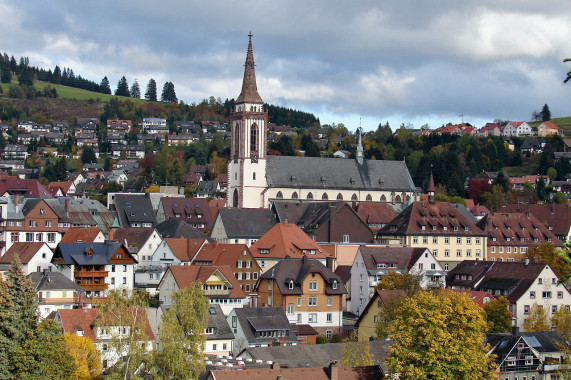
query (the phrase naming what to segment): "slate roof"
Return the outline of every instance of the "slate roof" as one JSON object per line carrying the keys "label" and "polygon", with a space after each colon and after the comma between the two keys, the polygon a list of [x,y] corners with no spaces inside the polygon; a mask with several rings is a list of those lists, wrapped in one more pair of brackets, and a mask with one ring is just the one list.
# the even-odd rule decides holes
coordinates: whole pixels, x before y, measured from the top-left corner
{"label": "slate roof", "polygon": [[[241,289],[237,280],[229,266],[203,266],[182,265],[178,266],[169,266],[167,270],[171,272],[179,288],[182,289],[188,287],[192,282],[199,281],[203,284],[205,284],[212,274],[213,275],[218,270],[231,286],[228,298],[245,298],[246,294]],[[223,294],[217,294],[216,298],[224,298]]]}
{"label": "slate roof", "polygon": [[[345,286],[341,278],[324,265],[318,259],[310,259],[306,256],[301,259],[288,259],[279,261],[279,262],[260,276],[260,279],[274,279],[282,295],[290,295],[303,294],[303,290],[301,287],[303,281],[306,277],[315,273],[319,274],[323,278],[325,285],[325,293],[329,295],[341,295],[347,293]],[[289,284],[293,280],[293,288],[290,289]],[[336,289],[331,285],[336,282]]]}
{"label": "slate roof", "polygon": [[[106,241],[102,243],[93,242],[77,243],[59,243],[54,254],[54,258],[52,262],[61,260],[65,265],[108,265],[110,260],[116,253],[122,245],[121,243],[109,241]],[[137,262],[127,251],[127,253],[135,264]],[[86,254],[90,249],[93,253],[90,255]]]}
{"label": "slate roof", "polygon": [[155,214],[153,210],[150,198],[145,195],[137,195],[117,194],[115,197],[115,201],[114,205],[120,223],[122,227],[131,227],[131,223],[151,223],[151,225],[155,225]]}
{"label": "slate roof", "polygon": [[181,238],[206,239],[210,241],[214,240],[209,237],[209,236],[198,230],[194,228],[189,224],[186,221],[173,219],[168,219],[163,222],[155,226],[156,229],[163,239],[170,238]]}
{"label": "slate roof", "polygon": [[19,259],[22,264],[27,264],[37,253],[46,243],[42,242],[15,242],[6,252],[3,256],[0,257],[0,264],[10,264],[14,259],[17,254]]}
{"label": "slate roof", "polygon": [[249,344],[270,344],[275,340],[280,338],[272,337],[264,337],[262,336],[256,337],[256,332],[262,331],[281,330],[290,331],[287,337],[290,342],[298,342],[297,337],[282,307],[266,307],[248,308],[235,308],[233,310],[236,315]]}
{"label": "slate roof", "polygon": [[[519,342],[523,343],[540,354],[546,354],[553,353],[558,356],[561,351],[561,341],[557,331],[543,331],[539,332],[524,332],[516,334],[502,333],[490,333],[486,334],[485,344],[491,345],[491,354],[496,355],[496,362],[498,365],[502,363]],[[533,368],[527,369],[533,371],[537,370],[539,363],[534,360]]]}
{"label": "slate roof", "polygon": [[213,334],[206,334],[207,340],[230,339],[234,339],[234,335],[222,310],[219,304],[210,304],[208,312],[208,327],[214,329]]}
{"label": "slate roof", "polygon": [[40,272],[32,272],[26,277],[30,278],[36,291],[66,290],[72,290],[79,294],[85,295],[85,291],[81,287],[61,273],[59,272],[48,272],[44,273]]}
{"label": "slate roof", "polygon": [[488,242],[488,246],[521,246],[538,245],[549,242],[556,247],[562,247],[563,243],[546,227],[533,215],[527,215],[523,213],[487,213],[476,225],[489,234]]}
{"label": "slate roof", "polygon": [[197,190],[197,194],[209,195],[213,195],[219,189],[218,185],[218,181],[210,180],[204,180],[199,183]]}
{"label": "slate roof", "polygon": [[[516,303],[519,299],[530,287],[536,280],[540,274],[548,265],[544,263],[507,262],[491,261],[478,261],[466,260],[460,263],[447,274],[446,281],[447,285],[451,287],[466,287],[480,291],[487,291],[492,294],[495,289],[503,291],[501,295],[508,299],[511,303]],[[466,275],[466,279],[462,281],[462,275]],[[472,276],[470,281],[468,275]],[[503,294],[504,289],[507,294]]]}
{"label": "slate roof", "polygon": [[[279,258],[283,259],[288,257],[299,258],[303,257],[305,254],[309,255],[313,258],[325,258],[331,255],[324,250],[304,232],[294,224],[286,222],[282,222],[275,225],[250,247],[252,253],[257,259],[266,258]],[[267,253],[261,253],[266,251],[270,251]]]}
{"label": "slate roof", "polygon": [[[46,203],[57,215],[60,222],[66,222],[72,225],[87,225],[99,228],[105,233],[109,230],[115,218],[115,213],[111,212],[99,202],[91,199],[78,199],[61,197],[52,199],[43,199]],[[67,213],[64,205],[67,200],[69,203],[69,210]]]}
{"label": "slate roof", "polygon": [[393,235],[418,235],[461,236],[465,235],[474,236],[484,236],[488,235],[468,219],[450,203],[446,202],[436,202],[433,204],[427,201],[415,201],[378,232],[378,236]]}
{"label": "slate roof", "polygon": [[[404,272],[408,272],[427,249],[425,248],[397,247],[375,246],[362,246],[359,248],[366,267],[370,274],[375,274],[380,271],[376,264],[382,263],[387,264],[386,267],[381,269],[384,271],[396,270]],[[387,265],[391,263],[396,264],[396,268],[389,268]]]}
{"label": "slate roof", "polygon": [[232,239],[244,238],[249,239],[258,239],[268,231],[273,226],[277,223],[275,216],[271,210],[267,209],[220,209],[218,213],[224,226],[227,236]]}
{"label": "slate roof", "polygon": [[235,104],[244,103],[263,103],[262,99],[259,94],[257,90],[256,78],[255,73],[255,66],[252,45],[251,34],[250,34],[246,57],[244,75],[242,85],[241,93],[236,100]]}
{"label": "slate roof", "polygon": [[268,187],[273,188],[304,188],[332,190],[339,189],[360,191],[417,191],[404,161],[368,160],[363,160],[362,166],[354,159],[341,160],[329,158],[286,156],[278,156],[268,155],[266,171]]}
{"label": "slate roof", "polygon": [[[320,367],[325,366],[334,361],[340,362],[342,358],[343,348],[347,343],[329,343],[327,344],[322,344],[291,346],[259,347],[261,348],[250,347],[243,350],[241,356],[246,356],[246,353],[255,360],[261,359],[265,362],[270,361],[292,368]],[[389,370],[384,361],[389,357],[389,348],[392,341],[386,340],[381,341],[369,341],[369,350],[373,357],[374,363],[382,368],[385,373]]]}

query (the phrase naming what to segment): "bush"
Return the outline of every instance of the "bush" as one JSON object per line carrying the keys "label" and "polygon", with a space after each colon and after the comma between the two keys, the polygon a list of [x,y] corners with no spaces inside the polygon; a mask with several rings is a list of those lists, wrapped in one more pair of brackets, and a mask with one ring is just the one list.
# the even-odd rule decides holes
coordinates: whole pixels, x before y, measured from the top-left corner
{"label": "bush", "polygon": [[328,339],[324,336],[317,336],[316,341],[317,344],[325,344],[329,343]]}

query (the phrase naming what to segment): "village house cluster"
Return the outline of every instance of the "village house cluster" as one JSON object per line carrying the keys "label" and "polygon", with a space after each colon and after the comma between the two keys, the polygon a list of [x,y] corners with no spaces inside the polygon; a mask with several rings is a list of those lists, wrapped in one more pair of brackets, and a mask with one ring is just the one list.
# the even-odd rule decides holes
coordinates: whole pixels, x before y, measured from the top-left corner
{"label": "village house cluster", "polygon": [[[379,311],[396,293],[377,289],[378,282],[390,272],[414,274],[423,288],[443,287],[468,294],[480,306],[499,296],[507,298],[515,330],[513,335],[490,335],[487,341],[499,358],[497,371],[509,379],[525,371],[528,380],[542,378],[546,358],[562,356],[553,345],[554,335],[549,332],[531,334],[523,330],[533,304],[540,304],[549,315],[571,307],[571,294],[549,265],[525,258],[530,249],[548,243],[560,249],[571,235],[571,207],[567,204],[513,204],[495,212],[474,204],[463,205],[437,201],[432,173],[426,173],[430,183],[425,194],[413,182],[404,161],[365,160],[360,135],[355,159],[267,156],[268,117],[257,89],[250,35],[242,89],[230,118],[230,124],[177,122],[178,134],[171,134],[164,118],[144,118],[137,141],[158,140],[170,145],[187,144],[220,132],[231,139],[229,171],[210,181],[202,179],[209,166],[196,164],[183,178],[183,185],[196,185],[196,197],[186,197],[176,188],[165,186],[155,193],[128,192],[131,179],[140,170],[135,163],[145,155],[145,146],[127,144],[133,127],[130,120],[107,120],[107,135],[117,169],[106,172],[96,163],[62,181],[43,186],[38,180],[0,176],[0,275],[17,256],[36,289],[39,316],[57,320],[64,331],[90,337],[101,352],[104,368],[113,364],[121,356],[109,349],[109,330],[94,327],[98,312],[91,304],[112,289],[145,289],[159,305],[144,312],[147,349],[157,347],[162,313],[172,304],[172,292],[199,281],[209,302],[207,341],[204,351],[209,368],[233,366],[288,364],[300,377],[341,358],[341,345],[318,345],[307,351],[321,336],[330,340],[356,333],[360,341],[369,341],[376,365],[367,378],[383,375],[389,342],[375,340]],[[19,123],[18,140],[25,145],[33,139],[48,142],[37,149],[55,157],[62,155],[48,143],[62,143],[72,135],[78,145],[98,150],[94,119],[80,119],[76,125]],[[444,127],[430,133],[524,136],[533,134],[529,124],[510,122],[503,129],[491,123],[478,130],[466,124]],[[95,182],[104,180],[118,182],[126,190],[107,193],[107,205],[86,197]],[[3,155],[6,160],[25,160],[29,151],[8,145]],[[330,378],[346,378],[353,369],[343,369],[331,364],[327,372]],[[538,138],[559,132],[556,126],[545,122],[538,128]],[[509,185],[515,188],[525,182],[535,185],[541,176],[509,179]],[[3,171],[27,173],[16,161],[2,162]],[[278,375],[286,369],[258,368],[264,376]],[[515,364],[513,349],[525,352],[525,363]],[[494,183],[497,173],[485,173],[485,180]],[[290,131],[273,125],[276,135]],[[219,192],[226,192],[227,199],[215,199]]]}

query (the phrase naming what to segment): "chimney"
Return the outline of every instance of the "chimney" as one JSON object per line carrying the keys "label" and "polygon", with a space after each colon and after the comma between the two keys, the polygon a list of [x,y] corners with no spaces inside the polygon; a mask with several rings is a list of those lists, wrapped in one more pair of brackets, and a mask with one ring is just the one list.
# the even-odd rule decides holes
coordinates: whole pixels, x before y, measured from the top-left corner
{"label": "chimney", "polygon": [[326,256],[326,267],[332,271],[334,271],[334,258],[332,256],[328,256],[327,258]]}
{"label": "chimney", "polygon": [[67,216],[69,213],[69,199],[65,199],[65,212]]}
{"label": "chimney", "polygon": [[219,241],[215,240],[213,244],[215,248],[216,247],[219,247],[220,244]]}
{"label": "chimney", "polygon": [[273,362],[271,366],[271,369],[274,370],[278,370],[280,369],[280,365],[276,362]]}
{"label": "chimney", "polygon": [[16,210],[19,203],[19,196],[20,195],[16,194],[14,196],[14,205],[16,206]]}
{"label": "chimney", "polygon": [[332,380],[339,380],[339,367],[338,362],[334,361],[329,364],[329,379]]}
{"label": "chimney", "polygon": [[517,336],[519,333],[519,327],[517,325],[513,325],[515,326],[512,326],[512,335]]}

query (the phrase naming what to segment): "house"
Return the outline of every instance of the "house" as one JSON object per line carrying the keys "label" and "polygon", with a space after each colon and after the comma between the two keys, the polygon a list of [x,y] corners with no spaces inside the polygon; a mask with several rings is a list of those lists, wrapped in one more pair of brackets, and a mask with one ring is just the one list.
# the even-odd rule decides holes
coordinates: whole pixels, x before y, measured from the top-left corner
{"label": "house", "polygon": [[249,299],[257,297],[254,289],[259,276],[262,272],[259,265],[246,245],[232,244],[221,244],[216,241],[212,244],[203,244],[192,260],[192,265],[223,266],[230,266],[242,290],[247,294]]}
{"label": "house", "polygon": [[18,160],[25,161],[28,157],[28,149],[27,145],[23,145],[7,144],[4,149],[3,153],[2,158],[8,160]]}
{"label": "house", "polygon": [[280,200],[272,201],[272,209],[276,214],[279,222],[286,221],[295,224],[299,227],[316,242],[325,243],[372,243],[374,234],[367,224],[350,205],[342,201],[336,202],[323,202]]}
{"label": "house", "polygon": [[149,134],[160,133],[168,132],[168,128],[167,123],[165,118],[154,118],[150,117],[152,118],[143,118],[142,126],[142,130],[148,132]]}
{"label": "house", "polygon": [[107,139],[112,145],[121,144],[125,144],[127,143],[126,134],[123,132],[108,132],[107,135]]}
{"label": "house", "polygon": [[219,191],[224,192],[226,192],[228,187],[228,175],[224,173],[218,175],[218,181]]}
{"label": "house", "polygon": [[[80,336],[85,336],[94,342],[96,348],[101,355],[102,365],[104,369],[114,365],[121,357],[123,353],[117,352],[117,348],[114,347],[113,341],[124,339],[130,339],[135,338],[139,342],[141,347],[148,351],[153,350],[154,335],[149,322],[145,309],[141,307],[126,309],[111,309],[109,313],[102,317],[98,308],[68,310],[64,309],[57,310],[49,316],[61,325],[63,332]],[[132,326],[140,327],[131,331]]]}
{"label": "house", "polygon": [[93,132],[94,133],[77,133],[76,136],[77,142],[77,146],[81,147],[82,146],[94,147],[98,147],[98,141],[97,134]]}
{"label": "house", "polygon": [[145,145],[122,145],[116,144],[112,146],[112,156],[116,158],[124,157],[125,158],[132,158],[143,159],[145,156]]}
{"label": "house", "polygon": [[162,238],[155,228],[149,227],[144,227],[142,228],[120,228],[113,231],[112,239],[122,244],[128,248],[138,262],[143,262],[143,257],[148,258],[154,253],[157,248],[162,242]]}
{"label": "house", "polygon": [[268,209],[219,209],[212,228],[211,237],[216,240],[222,243],[245,244],[249,246],[255,242],[273,226],[277,223],[276,217],[272,211]]}
{"label": "house", "polygon": [[201,198],[212,198],[217,197],[217,193],[221,190],[220,189],[218,181],[202,180],[198,185],[198,187],[196,193],[196,197]]}
{"label": "house", "polygon": [[170,265],[158,285],[159,301],[162,305],[168,306],[172,304],[171,291],[189,287],[191,283],[198,281],[202,284],[205,296],[209,299],[210,304],[219,304],[226,316],[233,308],[242,308],[246,300],[246,295],[241,289],[230,267],[228,266],[194,266],[188,265],[174,266]]}
{"label": "house", "polygon": [[[15,221],[10,219],[7,224],[6,231],[10,233],[11,237],[6,242],[6,247],[8,250],[13,242],[46,242],[50,249],[54,249],[61,239],[62,233],[59,231],[57,214],[52,211],[45,199],[35,198],[26,198],[21,206],[17,207],[23,217],[23,220]],[[18,198],[14,196],[14,202],[19,202]]]}
{"label": "house", "polygon": [[52,198],[51,194],[37,179],[20,179],[12,177],[0,179],[0,196],[17,195],[30,198]]}
{"label": "house", "polygon": [[446,202],[435,202],[434,197],[429,195],[429,201],[418,201],[413,203],[377,232],[377,240],[382,244],[394,244],[428,248],[446,271],[451,269],[460,262],[464,260],[480,260],[485,258],[487,243],[487,234],[478,227],[451,204]]}
{"label": "house", "polygon": [[87,297],[104,297],[107,289],[116,289],[123,288],[134,289],[134,267],[137,262],[124,245],[116,242],[105,241],[104,243],[89,242],[79,243],[60,243],[54,253],[52,260],[55,270],[62,273],[84,289]]}
{"label": "house", "polygon": [[229,356],[233,355],[233,342],[235,337],[224,314],[219,304],[210,304],[208,312],[208,326],[206,330],[206,341],[203,353],[207,355],[218,355]]}
{"label": "house", "polygon": [[571,206],[567,204],[508,204],[503,206],[500,211],[507,213],[523,213],[527,216],[533,215],[535,218],[558,238],[562,241],[568,241],[571,237]]}
{"label": "house", "polygon": [[522,262],[476,261],[465,261],[461,263],[448,273],[446,280],[447,286],[453,289],[459,289],[485,291],[497,297],[502,296],[510,301],[509,310],[517,319],[515,325],[521,329],[529,313],[531,306],[535,303],[543,307],[547,314],[551,315],[561,308],[571,309],[571,294],[564,285],[558,283],[558,278],[548,264],[526,260]]}
{"label": "house", "polygon": [[545,243],[550,243],[556,248],[563,248],[563,244],[550,230],[531,214],[519,213],[489,213],[477,223],[478,227],[485,231],[488,235],[486,256],[488,260],[495,261],[524,261],[525,256],[530,247],[541,245]]}
{"label": "house", "polygon": [[359,248],[351,269],[351,312],[357,315],[361,314],[376,291],[377,286],[382,277],[393,271],[403,274],[408,273],[417,277],[422,287],[426,289],[435,286],[445,286],[445,272],[441,265],[427,248],[368,246],[359,246]]}
{"label": "house", "polygon": [[330,339],[333,335],[342,333],[342,296],[347,292],[340,278],[318,260],[306,256],[298,259],[290,258],[282,260],[260,276],[256,288],[258,295],[258,305],[264,306],[281,307],[286,313],[291,323],[302,324],[308,324],[320,333]]}
{"label": "house", "polygon": [[85,301],[85,291],[79,286],[59,272],[44,271],[42,272],[32,272],[27,276],[32,282],[32,286],[37,293],[38,309],[38,313],[42,318],[46,318],[51,312],[63,309],[76,309],[90,306]]}
{"label": "house", "polygon": [[207,239],[212,242],[214,240],[207,235],[193,227],[188,223],[186,221],[173,219],[168,219],[163,222],[157,225],[156,228],[160,235],[164,238],[173,238],[177,237],[192,238],[202,238]]}
{"label": "house", "polygon": [[520,147],[520,152],[523,154],[530,154],[541,153],[545,147],[546,145],[546,140],[543,138],[526,138],[523,142]]}
{"label": "house", "polygon": [[[300,259],[307,256],[308,257],[319,260],[322,264],[326,264],[329,258],[332,266],[333,257],[327,252],[298,227],[294,224],[286,222],[275,224],[275,225],[250,247],[253,256],[255,257],[264,273],[278,263],[286,259],[291,258]],[[334,270],[333,265],[330,270]]]}
{"label": "house", "polygon": [[542,137],[546,137],[550,135],[555,135],[559,134],[559,127],[554,124],[550,122],[542,122],[538,127],[538,136]]}
{"label": "house", "polygon": [[247,347],[264,347],[276,345],[297,345],[298,341],[294,331],[283,309],[279,307],[259,307],[257,308],[236,308],[230,311],[226,318],[235,336],[233,351],[237,354]]}
{"label": "house", "polygon": [[115,182],[122,186],[127,182],[128,178],[128,177],[124,170],[119,169],[115,169],[111,171],[111,173],[107,176],[107,180],[110,182]]}
{"label": "house", "polygon": [[378,339],[376,328],[379,321],[379,317],[381,310],[389,304],[396,303],[400,300],[407,297],[406,293],[402,290],[380,290],[376,289],[375,292],[366,305],[355,324],[357,331],[358,341],[373,341]]}
{"label": "house", "polygon": [[511,334],[501,333],[488,333],[484,342],[491,347],[488,355],[495,355],[496,368],[495,373],[498,379],[558,379],[562,369],[569,365],[562,364],[566,354],[562,349],[562,342],[556,331],[543,331],[539,332],[526,332],[522,333],[516,332]]}
{"label": "house", "polygon": [[502,131],[502,136],[506,137],[507,136],[513,136],[522,137],[529,136],[533,135],[533,130],[531,126],[526,122],[519,122],[509,121]]}
{"label": "house", "polygon": [[170,146],[186,145],[198,142],[200,139],[200,135],[196,133],[192,134],[187,134],[167,135],[167,145]]}
{"label": "house", "polygon": [[50,182],[47,187],[48,190],[53,193],[54,190],[59,190],[62,194],[58,196],[68,196],[72,197],[75,194],[76,188],[75,184],[71,181],[59,181],[55,182]]}
{"label": "house", "polygon": [[394,218],[397,214],[394,210],[389,203],[369,202],[360,202],[357,206],[357,212],[363,221],[365,221],[369,227],[372,231],[376,232],[383,227]]}
{"label": "house", "polygon": [[108,130],[118,132],[122,132],[123,134],[127,133],[131,130],[132,126],[132,124],[131,120],[107,120],[106,124]]}
{"label": "house", "polygon": [[51,263],[53,252],[45,242],[14,242],[4,255],[0,257],[0,271],[2,272],[7,271],[17,255],[22,265],[22,272],[26,275],[35,272],[51,271],[53,267]]}
{"label": "house", "polygon": [[502,130],[498,123],[486,123],[486,125],[480,129],[478,133],[480,137],[497,136],[501,136],[502,132]]}
{"label": "house", "polygon": [[210,212],[208,199],[202,198],[183,198],[163,197],[160,201],[156,216],[156,222],[161,223],[166,220],[173,218],[179,220],[183,220],[198,230],[205,233],[211,230],[213,223],[213,219]]}
{"label": "house", "polygon": [[122,228],[134,227],[132,228],[150,227],[154,226],[155,222],[155,212],[154,212],[149,194],[134,195],[122,194],[117,194],[114,196],[113,203],[109,206],[110,211],[116,211],[118,220]]}

